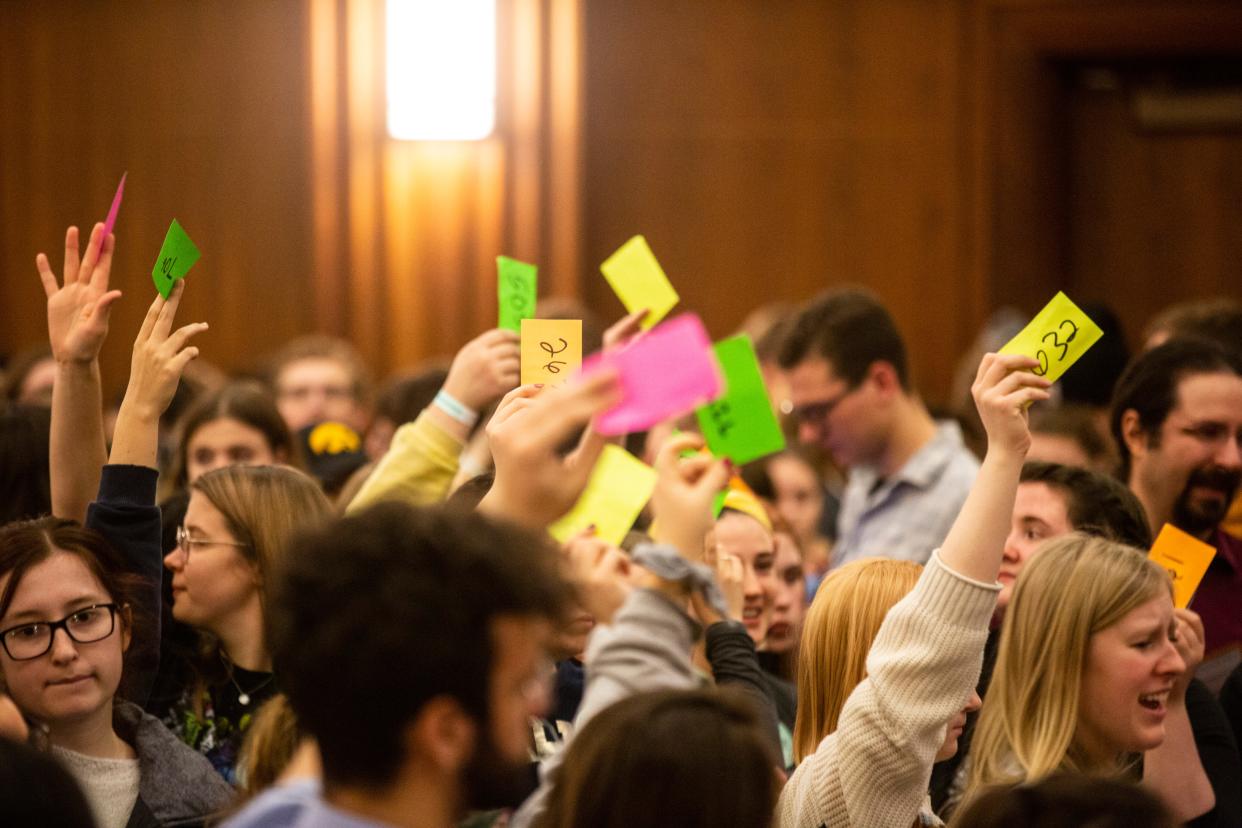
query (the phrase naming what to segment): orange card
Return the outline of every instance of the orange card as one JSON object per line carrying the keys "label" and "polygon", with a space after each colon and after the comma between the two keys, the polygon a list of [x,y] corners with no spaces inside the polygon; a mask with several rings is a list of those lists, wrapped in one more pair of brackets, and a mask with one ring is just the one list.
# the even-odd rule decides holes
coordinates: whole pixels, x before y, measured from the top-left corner
{"label": "orange card", "polygon": [[1168,571],[1173,582],[1175,608],[1187,608],[1208,567],[1216,554],[1216,548],[1195,538],[1170,524],[1165,523],[1149,553],[1149,558]]}

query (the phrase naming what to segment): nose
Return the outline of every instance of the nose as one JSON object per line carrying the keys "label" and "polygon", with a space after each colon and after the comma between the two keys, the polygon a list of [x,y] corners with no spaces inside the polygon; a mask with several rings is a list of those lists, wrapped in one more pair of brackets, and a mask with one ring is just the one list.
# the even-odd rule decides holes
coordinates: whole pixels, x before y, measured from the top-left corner
{"label": "nose", "polygon": [[798,427],[799,440],[804,443],[813,444],[817,442],[818,435],[817,430],[813,424],[806,422],[801,422]]}
{"label": "nose", "polygon": [[1166,645],[1165,656],[1157,665],[1159,671],[1162,675],[1175,676],[1185,672],[1187,666],[1183,658],[1177,649],[1175,644],[1169,641]]}
{"label": "nose", "polygon": [[980,696],[976,691],[972,691],[963,712],[969,713],[973,713],[981,708],[982,701]]}
{"label": "nose", "polygon": [[164,567],[171,571],[176,572],[181,570],[185,564],[185,554],[179,545],[177,546],[163,558]]}
{"label": "nose", "polygon": [[1007,537],[1003,549],[1003,560],[1012,563],[1016,563],[1019,559],[1019,553],[1017,545],[1017,532],[1011,532]]}
{"label": "nose", "polygon": [[71,662],[77,658],[76,646],[65,630],[58,628],[53,631],[53,639],[51,649],[51,655],[53,663],[60,664]]}
{"label": "nose", "polygon": [[762,596],[763,592],[762,586],[759,581],[752,566],[743,566],[743,593],[746,598],[752,598],[756,596]]}
{"label": "nose", "polygon": [[1223,442],[1216,453],[1215,462],[1219,465],[1231,470],[1242,468],[1242,434],[1233,436]]}

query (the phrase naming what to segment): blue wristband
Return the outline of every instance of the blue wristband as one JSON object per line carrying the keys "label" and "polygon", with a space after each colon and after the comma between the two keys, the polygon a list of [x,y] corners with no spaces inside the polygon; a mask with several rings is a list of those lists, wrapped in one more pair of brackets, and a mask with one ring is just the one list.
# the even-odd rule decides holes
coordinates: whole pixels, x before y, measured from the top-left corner
{"label": "blue wristband", "polygon": [[472,427],[479,420],[479,413],[469,408],[442,389],[440,389],[434,399],[433,403],[452,419],[468,427]]}

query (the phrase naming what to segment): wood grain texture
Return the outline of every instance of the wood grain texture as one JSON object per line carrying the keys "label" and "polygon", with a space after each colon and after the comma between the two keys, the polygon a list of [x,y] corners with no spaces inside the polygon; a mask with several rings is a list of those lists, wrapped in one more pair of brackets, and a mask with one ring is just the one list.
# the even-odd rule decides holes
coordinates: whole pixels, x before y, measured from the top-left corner
{"label": "wood grain texture", "polygon": [[233,369],[247,366],[258,352],[313,326],[312,303],[297,299],[307,291],[311,266],[307,118],[307,37],[304,4],[293,0],[240,4],[13,0],[0,7],[0,263],[0,351],[46,341],[44,298],[33,264],[36,252],[47,251],[59,274],[66,226],[77,223],[86,237],[93,222],[102,221],[122,172],[129,175],[116,230],[118,244],[112,284],[125,294],[113,314],[111,334],[101,359],[108,392],[121,389],[127,377],[130,345],[154,292],[150,271],[169,223],[177,217],[204,254],[190,275],[179,321],[208,320],[212,329],[200,337],[203,357]]}

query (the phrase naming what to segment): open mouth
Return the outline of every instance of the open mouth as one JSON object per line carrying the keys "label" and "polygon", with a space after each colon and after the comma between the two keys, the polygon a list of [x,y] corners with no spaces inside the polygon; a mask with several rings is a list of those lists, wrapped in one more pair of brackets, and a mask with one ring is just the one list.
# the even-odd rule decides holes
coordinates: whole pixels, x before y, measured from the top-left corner
{"label": "open mouth", "polygon": [[1160,692],[1141,695],[1138,700],[1141,706],[1150,711],[1158,713],[1163,712],[1167,703],[1169,693],[1168,689]]}
{"label": "open mouth", "polygon": [[783,622],[775,622],[768,628],[768,640],[783,640],[789,637],[792,632],[792,628],[790,624]]}
{"label": "open mouth", "polygon": [[760,623],[762,615],[762,606],[749,606],[743,608],[742,615],[742,620],[745,625],[750,626],[756,626]]}

